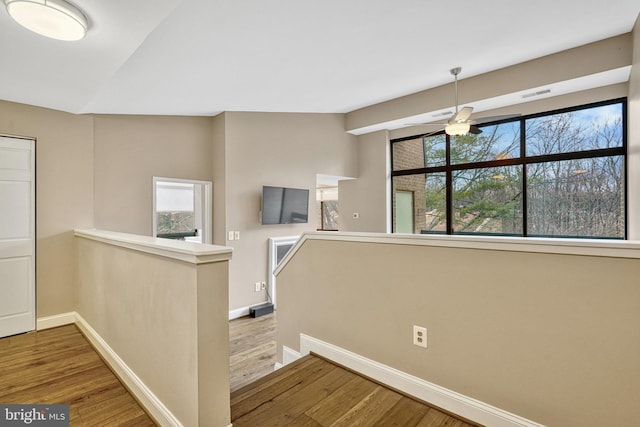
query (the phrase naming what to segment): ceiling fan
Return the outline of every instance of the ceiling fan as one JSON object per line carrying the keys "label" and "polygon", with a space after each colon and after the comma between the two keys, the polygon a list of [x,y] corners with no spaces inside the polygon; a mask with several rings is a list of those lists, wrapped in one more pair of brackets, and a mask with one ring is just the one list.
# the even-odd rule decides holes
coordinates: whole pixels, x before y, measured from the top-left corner
{"label": "ceiling fan", "polygon": [[[450,72],[454,77],[455,99],[455,114],[449,119],[444,128],[445,132],[449,135],[464,135],[471,132],[471,125],[476,122],[469,120],[473,110],[473,107],[466,106],[459,110],[458,107],[458,92],[457,77],[461,71],[461,67],[455,67],[450,70]],[[474,130],[472,133],[476,134],[483,132],[474,125]]]}
{"label": "ceiling fan", "polygon": [[[450,72],[454,77],[455,101],[455,114],[445,123],[428,123],[412,124],[409,126],[420,126],[431,125],[444,126],[445,133],[449,135],[456,136],[466,135],[467,133],[478,134],[482,133],[482,130],[476,125],[477,121],[469,119],[473,111],[473,107],[467,106],[459,109],[458,102],[458,81],[457,77],[461,71],[461,67],[455,67],[450,70]],[[510,115],[508,116],[496,116],[483,118],[481,123],[505,119],[517,116],[518,115]],[[429,134],[434,134],[441,131],[436,131]]]}

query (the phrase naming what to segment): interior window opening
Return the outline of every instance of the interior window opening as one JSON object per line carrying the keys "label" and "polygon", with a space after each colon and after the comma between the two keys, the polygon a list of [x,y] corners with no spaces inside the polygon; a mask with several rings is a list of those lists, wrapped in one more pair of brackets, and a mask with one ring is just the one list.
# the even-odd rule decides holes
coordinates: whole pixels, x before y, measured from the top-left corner
{"label": "interior window opening", "polygon": [[153,219],[153,237],[165,238],[200,243],[211,243],[211,182],[154,177],[153,184],[153,202],[154,206]]}

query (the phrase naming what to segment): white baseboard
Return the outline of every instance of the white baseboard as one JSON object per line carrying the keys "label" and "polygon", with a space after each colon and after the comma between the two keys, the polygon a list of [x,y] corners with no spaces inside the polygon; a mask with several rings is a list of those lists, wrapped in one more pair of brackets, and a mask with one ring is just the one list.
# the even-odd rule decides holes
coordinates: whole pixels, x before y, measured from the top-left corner
{"label": "white baseboard", "polygon": [[237,319],[238,318],[249,315],[250,311],[249,312],[250,307],[249,306],[241,308],[232,310],[229,311],[229,320]]}
{"label": "white baseboard", "polygon": [[[537,423],[500,409],[411,375],[361,356],[341,348],[306,335],[300,334],[300,355],[305,355],[313,352],[373,379],[417,398],[472,421],[485,425],[495,427],[545,427]],[[286,365],[285,356],[285,349],[289,350],[288,355],[293,358],[297,352],[283,347],[283,360]]]}
{"label": "white baseboard", "polygon": [[275,362],[274,367],[274,371],[275,371],[283,367],[283,364],[278,362]]}
{"label": "white baseboard", "polygon": [[283,361],[282,366],[286,365],[302,357],[301,353],[298,352],[286,346],[283,346]]}
{"label": "white baseboard", "polygon": [[43,317],[38,318],[36,326],[37,330],[43,330],[75,323],[76,321],[76,311],[61,314]]}
{"label": "white baseboard", "polygon": [[109,366],[112,370],[147,411],[161,426],[174,426],[179,427],[183,425],[180,422],[172,413],[126,364],[104,340],[79,314],[75,313],[76,324]]}

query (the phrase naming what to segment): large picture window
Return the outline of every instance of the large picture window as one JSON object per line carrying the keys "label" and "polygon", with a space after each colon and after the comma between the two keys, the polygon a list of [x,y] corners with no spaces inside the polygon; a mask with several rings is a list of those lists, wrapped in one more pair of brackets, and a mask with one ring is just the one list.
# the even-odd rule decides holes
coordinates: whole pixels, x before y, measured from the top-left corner
{"label": "large picture window", "polygon": [[452,137],[442,133],[391,140],[393,212],[393,232],[411,232],[407,226],[407,194],[411,195],[413,214],[412,222],[413,234],[474,234],[545,237],[626,238],[626,99],[618,99],[604,102],[485,124],[480,127],[483,133]]}

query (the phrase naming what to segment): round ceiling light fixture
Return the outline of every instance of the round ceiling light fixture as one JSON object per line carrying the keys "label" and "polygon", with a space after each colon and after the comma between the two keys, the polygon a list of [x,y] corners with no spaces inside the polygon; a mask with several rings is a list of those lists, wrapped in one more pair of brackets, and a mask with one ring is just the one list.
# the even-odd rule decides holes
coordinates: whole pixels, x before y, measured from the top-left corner
{"label": "round ceiling light fixture", "polygon": [[9,15],[18,23],[24,27],[34,32],[47,37],[59,40],[72,41],[80,40],[85,37],[88,27],[88,20],[82,11],[64,0],[4,0]]}

